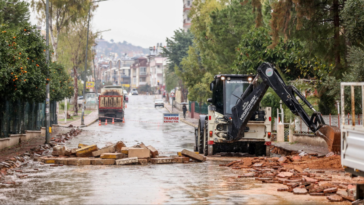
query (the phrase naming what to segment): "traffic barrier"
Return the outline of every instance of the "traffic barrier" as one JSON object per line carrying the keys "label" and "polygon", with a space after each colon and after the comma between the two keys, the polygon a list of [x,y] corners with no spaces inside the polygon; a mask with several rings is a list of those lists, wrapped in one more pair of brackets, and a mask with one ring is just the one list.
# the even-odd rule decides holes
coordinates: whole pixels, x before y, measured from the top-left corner
{"label": "traffic barrier", "polygon": [[105,125],[107,125],[107,118],[105,121]]}
{"label": "traffic barrier", "polygon": [[99,126],[101,126],[101,120],[99,120]]}
{"label": "traffic barrier", "polygon": [[114,118],[112,118],[112,124],[114,124]]}
{"label": "traffic barrier", "polygon": [[122,123],[125,123],[125,118],[123,116]]}

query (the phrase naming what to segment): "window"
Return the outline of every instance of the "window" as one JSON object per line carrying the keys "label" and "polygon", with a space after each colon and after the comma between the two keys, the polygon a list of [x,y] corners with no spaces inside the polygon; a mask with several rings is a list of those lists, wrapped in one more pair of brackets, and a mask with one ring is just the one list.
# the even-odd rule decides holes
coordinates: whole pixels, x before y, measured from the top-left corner
{"label": "window", "polygon": [[139,72],[142,76],[144,74],[145,76],[146,72],[146,68],[145,67],[141,67],[139,71]]}
{"label": "window", "polygon": [[142,82],[146,82],[146,77],[140,77],[140,80],[138,81]]}
{"label": "window", "polygon": [[190,6],[190,1],[187,1],[187,5]]}

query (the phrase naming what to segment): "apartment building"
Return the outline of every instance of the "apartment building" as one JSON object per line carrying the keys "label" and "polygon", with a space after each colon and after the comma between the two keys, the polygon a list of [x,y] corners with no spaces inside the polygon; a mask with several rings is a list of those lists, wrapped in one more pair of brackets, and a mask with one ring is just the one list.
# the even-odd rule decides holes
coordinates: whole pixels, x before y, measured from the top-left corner
{"label": "apartment building", "polygon": [[149,63],[147,58],[143,57],[135,57],[134,59],[133,57],[134,63],[130,66],[131,74],[131,88],[138,88],[139,86],[148,84],[149,81],[150,83],[150,76]]}
{"label": "apartment building", "polygon": [[186,31],[190,28],[191,24],[191,19],[187,16],[189,15],[193,0],[183,0],[183,29]]}

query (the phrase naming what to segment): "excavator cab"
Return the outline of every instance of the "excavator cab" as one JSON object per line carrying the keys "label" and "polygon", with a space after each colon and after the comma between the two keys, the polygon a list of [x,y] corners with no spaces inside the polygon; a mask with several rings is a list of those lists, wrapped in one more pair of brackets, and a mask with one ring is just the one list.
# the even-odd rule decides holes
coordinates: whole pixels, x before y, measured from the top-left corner
{"label": "excavator cab", "polygon": [[227,117],[230,117],[232,114],[232,109],[236,104],[239,99],[249,86],[252,80],[255,76],[253,75],[224,74],[220,75],[216,75],[214,81],[212,81],[210,85],[210,89],[212,92],[212,98],[207,100],[217,109],[215,111],[222,114]]}

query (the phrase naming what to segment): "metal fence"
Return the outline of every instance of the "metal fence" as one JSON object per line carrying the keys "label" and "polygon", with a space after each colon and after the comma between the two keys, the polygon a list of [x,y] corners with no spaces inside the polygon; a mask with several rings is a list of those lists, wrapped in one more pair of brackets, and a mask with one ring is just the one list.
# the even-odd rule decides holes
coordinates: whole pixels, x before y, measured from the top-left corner
{"label": "metal fence", "polygon": [[[310,134],[314,134],[302,120],[300,117],[296,116],[295,117],[295,133]],[[335,115],[323,115],[323,118],[326,124],[332,126],[336,126],[340,128],[339,124],[342,119],[341,120],[341,116]],[[363,119],[361,114],[355,116],[355,124],[358,125],[362,125],[363,123]],[[349,113],[348,115],[345,115],[345,124],[352,124],[352,117]],[[277,130],[277,122],[278,122],[277,118],[274,118],[273,132]],[[289,124],[289,121],[288,123],[286,122],[285,124]]]}
{"label": "metal fence", "polygon": [[[194,102],[195,104],[195,112],[201,114],[208,114],[208,106],[207,104],[203,104],[200,106],[198,102]],[[190,101],[189,104],[189,112],[191,112],[191,103],[194,103]]]}
{"label": "metal fence", "polygon": [[[25,102],[18,101],[12,102],[7,101],[0,104],[0,138],[4,138],[9,137],[10,134],[24,134],[26,130],[39,130],[43,127],[45,127],[45,103]],[[57,101],[51,101],[50,106],[50,121],[51,125],[53,124],[57,124],[57,117],[56,113]]]}

